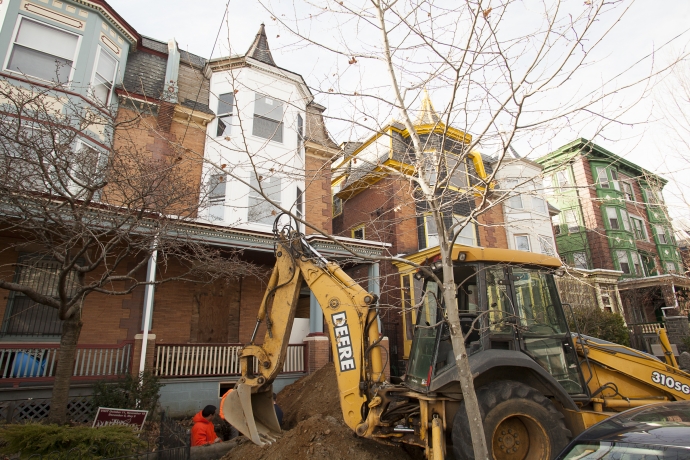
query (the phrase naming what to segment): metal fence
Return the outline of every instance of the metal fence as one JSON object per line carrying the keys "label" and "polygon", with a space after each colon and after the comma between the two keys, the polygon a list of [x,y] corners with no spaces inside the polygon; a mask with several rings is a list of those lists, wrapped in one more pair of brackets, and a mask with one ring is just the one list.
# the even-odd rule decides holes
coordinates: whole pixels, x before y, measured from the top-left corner
{"label": "metal fence", "polygon": [[[58,344],[47,344],[43,345],[29,344],[9,344],[0,346],[0,381],[7,379],[52,379],[55,375],[56,367],[60,352]],[[128,372],[131,362],[133,342],[127,342],[117,345],[88,345],[78,346],[75,359],[73,377],[78,378],[91,378],[100,379],[118,376]]]}
{"label": "metal fence", "polygon": [[[154,372],[158,377],[193,377],[208,376],[237,375],[241,373],[239,354],[244,345],[238,344],[171,344],[169,345],[156,345]],[[292,344],[288,346],[286,359],[282,372],[287,373],[302,373],[307,371],[305,353],[306,347],[302,344]]]}

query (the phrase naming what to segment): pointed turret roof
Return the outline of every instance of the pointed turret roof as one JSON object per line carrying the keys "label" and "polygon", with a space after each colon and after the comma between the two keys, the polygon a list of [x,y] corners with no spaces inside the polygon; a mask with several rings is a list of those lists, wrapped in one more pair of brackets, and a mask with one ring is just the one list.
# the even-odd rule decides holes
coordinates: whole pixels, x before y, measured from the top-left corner
{"label": "pointed turret roof", "polygon": [[265,25],[262,23],[258,32],[253,42],[247,51],[246,55],[266,64],[276,66],[276,64],[272,57],[269,47],[267,36],[265,30]]}
{"label": "pointed turret roof", "polygon": [[434,108],[429,96],[428,92],[425,88],[419,115],[415,123],[416,126],[423,125],[435,125],[439,123],[440,119]]}

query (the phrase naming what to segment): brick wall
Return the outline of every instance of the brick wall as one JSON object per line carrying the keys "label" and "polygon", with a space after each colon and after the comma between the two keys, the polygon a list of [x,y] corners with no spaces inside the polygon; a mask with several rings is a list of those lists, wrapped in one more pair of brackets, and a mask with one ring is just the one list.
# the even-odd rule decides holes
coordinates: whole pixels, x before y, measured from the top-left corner
{"label": "brick wall", "polygon": [[161,129],[159,125],[159,117],[151,113],[141,113],[130,107],[120,107],[115,123],[122,124],[123,128],[116,131],[114,135],[114,148],[115,154],[121,152],[125,155],[136,155],[153,160],[175,165],[180,175],[180,192],[186,187],[188,198],[180,203],[178,211],[184,210],[188,211],[197,204],[202,168],[205,139],[205,130],[194,123],[182,123],[173,119],[167,132]]}
{"label": "brick wall", "polygon": [[[481,213],[477,218],[478,224],[479,242],[481,246],[491,248],[499,248],[508,249],[507,235],[504,225],[505,221],[503,211],[503,207],[499,205],[491,208]],[[479,206],[480,198],[476,198],[477,205]]]}
{"label": "brick wall", "polygon": [[[649,241],[636,240],[636,245],[638,249],[652,255],[655,260],[655,264],[657,268],[661,266],[658,259],[658,252],[654,240],[654,232],[648,219],[647,210],[642,191],[636,179],[630,179],[628,182],[632,184],[635,197],[635,202],[626,201],[626,210],[631,214],[641,218],[644,222],[645,227]],[[623,180],[625,177],[621,177]]]}
{"label": "brick wall", "polygon": [[587,158],[581,155],[578,155],[572,165],[573,172],[583,214],[585,226],[587,230],[587,240],[592,260],[593,268],[615,269],[605,230],[605,225],[603,219],[600,202],[596,195],[591,167]]}
{"label": "brick wall", "polygon": [[[253,277],[242,279],[240,299],[240,312],[239,339],[241,343],[248,343],[250,339],[256,323],[257,314],[265,291],[268,278],[264,280],[259,280]],[[262,323],[257,334],[257,342],[262,343],[266,332],[265,323]]]}
{"label": "brick wall", "polygon": [[[333,234],[332,221],[331,177],[331,163],[329,159],[308,148],[306,152],[305,173],[305,216],[308,222],[327,234]],[[315,231],[307,227],[304,232],[308,234],[316,233]]]}

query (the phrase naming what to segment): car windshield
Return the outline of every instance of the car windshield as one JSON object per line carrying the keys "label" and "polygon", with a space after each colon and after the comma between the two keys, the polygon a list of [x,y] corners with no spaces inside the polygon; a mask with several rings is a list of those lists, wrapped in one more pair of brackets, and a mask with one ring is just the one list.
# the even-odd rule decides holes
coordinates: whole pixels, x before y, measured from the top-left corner
{"label": "car windshield", "polygon": [[603,442],[598,443],[580,443],[575,445],[568,453],[561,457],[563,460],[596,460],[600,459],[615,460],[657,460],[661,459],[668,460],[678,460],[690,458],[690,449],[665,446],[643,445],[644,444],[632,445],[623,443]]}

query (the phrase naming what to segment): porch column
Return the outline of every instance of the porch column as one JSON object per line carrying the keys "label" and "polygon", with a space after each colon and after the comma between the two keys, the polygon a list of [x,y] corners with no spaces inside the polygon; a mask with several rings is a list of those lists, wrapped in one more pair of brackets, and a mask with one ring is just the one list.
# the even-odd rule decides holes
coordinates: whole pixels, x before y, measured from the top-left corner
{"label": "porch column", "polygon": [[312,291],[310,291],[310,300],[309,333],[323,333],[323,313],[319,304]]}
{"label": "porch column", "polygon": [[[370,264],[368,268],[368,292],[375,294],[378,298],[380,295],[380,291],[379,268],[379,264],[378,262]],[[380,316],[377,319],[379,331],[382,331],[382,328]]]}

